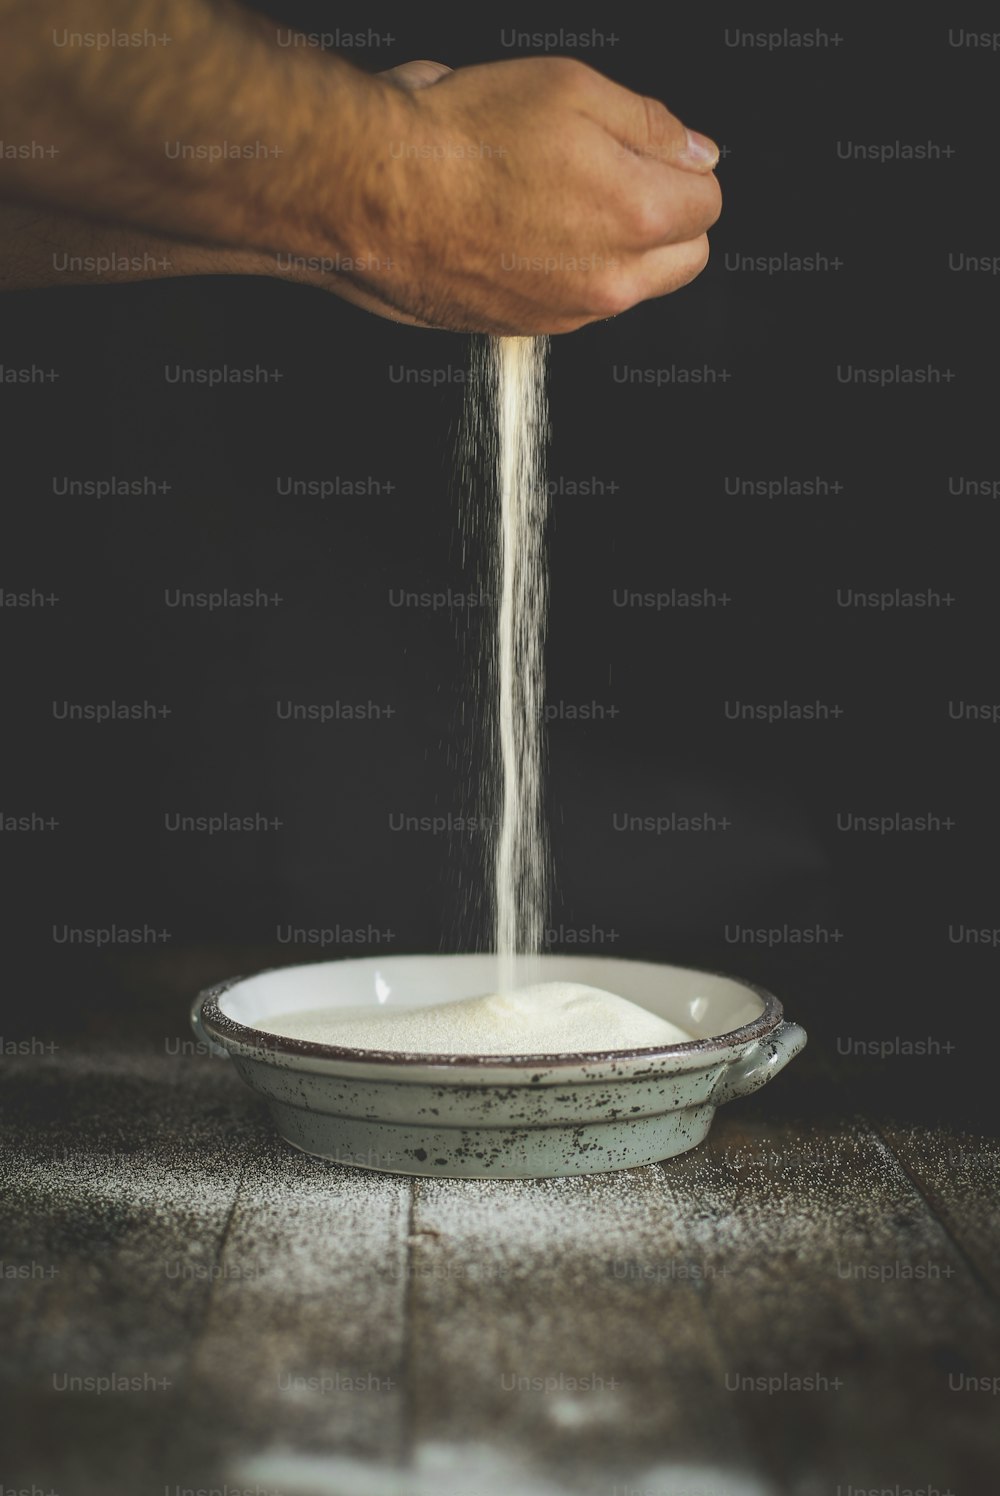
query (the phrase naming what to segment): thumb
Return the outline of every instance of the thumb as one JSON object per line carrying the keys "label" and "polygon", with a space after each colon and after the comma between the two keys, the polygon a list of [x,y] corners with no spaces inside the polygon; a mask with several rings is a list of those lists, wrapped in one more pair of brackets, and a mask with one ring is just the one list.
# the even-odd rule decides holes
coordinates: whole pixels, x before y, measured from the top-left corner
{"label": "thumb", "polygon": [[604,79],[608,86],[601,97],[604,108],[597,118],[618,141],[623,152],[649,158],[688,171],[705,174],[713,170],[719,160],[719,149],[713,140],[688,128],[658,100],[634,93]]}
{"label": "thumb", "polygon": [[434,84],[453,70],[443,64],[427,60],[415,60],[381,72],[379,76],[389,82],[409,91],[415,91]]}

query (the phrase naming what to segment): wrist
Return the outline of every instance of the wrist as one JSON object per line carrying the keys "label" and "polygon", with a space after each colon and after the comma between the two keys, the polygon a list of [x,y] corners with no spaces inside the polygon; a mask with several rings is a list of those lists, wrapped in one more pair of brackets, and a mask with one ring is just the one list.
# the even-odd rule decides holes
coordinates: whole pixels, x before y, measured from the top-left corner
{"label": "wrist", "polygon": [[324,257],[334,254],[352,263],[388,258],[397,244],[405,207],[404,180],[395,157],[412,130],[415,111],[413,96],[398,86],[335,60],[326,59],[320,84],[320,99],[301,144],[300,169],[290,172],[272,233],[281,237],[281,248]]}

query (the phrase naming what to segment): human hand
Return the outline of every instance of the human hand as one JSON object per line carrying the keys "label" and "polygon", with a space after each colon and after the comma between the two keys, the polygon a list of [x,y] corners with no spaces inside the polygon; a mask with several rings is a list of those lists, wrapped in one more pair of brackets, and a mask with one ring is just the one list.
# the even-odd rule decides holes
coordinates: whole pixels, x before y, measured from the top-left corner
{"label": "human hand", "polygon": [[449,72],[440,63],[410,63],[385,75],[400,106],[386,111],[388,129],[373,141],[359,203],[349,217],[354,262],[366,268],[349,282],[329,287],[385,316],[456,330],[524,334],[568,331],[680,288],[701,272],[708,258],[707,230],[720,214],[721,194],[712,170],[719,154],[711,142],[690,135],[664,106],[620,87],[585,65],[564,59],[524,59]]}
{"label": "human hand", "polygon": [[[65,283],[73,277],[55,269],[51,246],[69,247],[111,267],[85,279],[127,280],[191,274],[261,274],[323,287],[366,309],[403,323],[498,333],[564,332],[684,285],[703,268],[707,258],[706,230],[719,214],[720,195],[712,170],[715,148],[687,156],[688,133],[662,105],[629,92],[581,64],[557,59],[529,59],[452,72],[439,63],[413,62],[376,77],[310,57],[301,83],[274,67],[275,50],[255,35],[251,58],[262,81],[253,86],[264,116],[290,89],[301,106],[292,135],[310,143],[289,154],[304,163],[302,182],[254,160],[243,173],[229,166],[208,191],[195,166],[160,201],[153,180],[137,180],[127,212],[136,216],[118,223],[117,170],[95,175],[94,220],[73,211],[80,191],[72,174],[32,208],[2,207],[0,233],[10,245],[0,287]],[[325,174],[331,148],[307,124],[317,105],[307,85],[345,102],[330,119],[334,142],[341,127],[340,171]],[[49,181],[47,173],[20,185],[32,191]],[[149,205],[142,213],[134,205],[143,194]]]}

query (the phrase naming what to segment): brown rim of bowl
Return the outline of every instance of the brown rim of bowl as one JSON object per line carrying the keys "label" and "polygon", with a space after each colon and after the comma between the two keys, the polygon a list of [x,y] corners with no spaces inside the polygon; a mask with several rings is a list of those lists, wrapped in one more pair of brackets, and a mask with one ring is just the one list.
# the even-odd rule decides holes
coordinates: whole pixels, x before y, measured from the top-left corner
{"label": "brown rim of bowl", "polygon": [[778,1026],[783,1017],[783,1006],[772,993],[756,984],[721,972],[692,967],[677,969],[735,982],[763,1001],[763,1012],[748,1024],[713,1037],[669,1046],[653,1046],[624,1050],[534,1055],[461,1055],[356,1049],[291,1038],[239,1023],[222,1012],[217,1000],[234,986],[253,977],[297,969],[291,966],[264,969],[253,974],[232,977],[200,991],[190,1011],[195,1026],[202,1025],[209,1038],[224,1044],[225,1039],[258,1051],[264,1049],[294,1057],[342,1060],[359,1064],[383,1064],[407,1067],[543,1069],[578,1067],[626,1060],[709,1054],[761,1038]]}

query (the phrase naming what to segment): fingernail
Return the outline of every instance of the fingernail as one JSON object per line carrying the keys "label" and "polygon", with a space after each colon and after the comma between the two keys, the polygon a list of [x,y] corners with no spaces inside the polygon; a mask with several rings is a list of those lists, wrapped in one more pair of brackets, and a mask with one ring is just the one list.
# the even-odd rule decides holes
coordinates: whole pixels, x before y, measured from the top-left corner
{"label": "fingernail", "polygon": [[719,148],[711,139],[688,128],[686,148],[681,152],[681,159],[699,167],[713,167],[717,164],[719,157]]}

